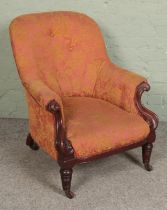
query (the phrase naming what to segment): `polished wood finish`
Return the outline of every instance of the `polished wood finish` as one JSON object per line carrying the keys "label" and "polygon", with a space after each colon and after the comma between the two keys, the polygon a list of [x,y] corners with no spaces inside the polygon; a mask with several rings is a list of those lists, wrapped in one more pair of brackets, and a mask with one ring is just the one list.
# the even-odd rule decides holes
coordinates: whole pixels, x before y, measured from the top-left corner
{"label": "polished wood finish", "polygon": [[120,153],[128,150],[133,149],[140,146],[143,146],[147,141],[145,138],[144,140],[130,145],[124,146],[123,146],[120,148],[113,149],[104,153],[99,154],[97,155],[82,159],[77,159],[77,161],[76,162],[80,164],[81,163],[87,163],[91,161],[99,159],[108,157],[108,156]]}
{"label": "polished wood finish", "polygon": [[135,99],[135,103],[140,115],[142,116],[144,120],[148,123],[150,128],[150,132],[146,140],[147,140],[147,143],[142,146],[142,153],[143,161],[145,168],[147,171],[151,171],[152,170],[152,166],[150,165],[150,161],[153,145],[152,143],[154,142],[156,138],[156,134],[155,131],[158,125],[159,121],[157,116],[156,115],[156,114],[149,110],[141,104],[141,97],[144,91],[149,91],[150,89],[150,87],[148,83],[144,82],[137,87],[136,92]]}
{"label": "polished wood finish", "polygon": [[142,151],[143,163],[145,167],[145,168],[147,171],[151,171],[152,170],[152,166],[150,164],[150,159],[153,146],[153,144],[151,143],[147,143],[142,146]]}
{"label": "polished wood finish", "polygon": [[150,85],[146,82],[142,82],[141,84],[137,86],[136,91],[135,97],[134,101],[137,109],[138,109],[139,113],[148,124],[149,124],[150,128],[150,132],[154,132],[156,129],[158,125],[159,121],[157,115],[150,110],[146,108],[146,107],[142,105],[141,100],[142,95],[144,91],[149,91],[150,89]]}
{"label": "polished wood finish", "polygon": [[[60,171],[62,182],[62,186],[65,193],[68,198],[73,198],[74,194],[71,191],[71,183],[73,167],[75,164],[86,163],[93,160],[104,157],[131,149],[141,146],[142,148],[142,152],[143,162],[146,170],[151,171],[152,169],[150,164],[150,160],[153,144],[152,144],[155,140],[156,136],[155,131],[158,125],[158,118],[156,114],[144,107],[141,102],[141,98],[144,91],[148,91],[150,88],[149,84],[145,82],[136,87],[136,92],[134,98],[134,102],[139,113],[142,117],[148,124],[150,128],[150,132],[147,138],[137,143],[126,146],[112,150],[108,151],[104,153],[87,158],[83,159],[77,159],[74,154],[75,152],[71,142],[67,139],[66,135],[66,131],[62,116],[61,109],[60,105],[54,100],[50,101],[47,106],[46,109],[50,112],[55,116],[55,130],[57,135],[55,137],[55,147],[58,152],[58,162],[60,166]],[[32,149],[32,145],[34,145],[34,142],[30,134],[27,141],[27,143]]]}
{"label": "polished wood finish", "polygon": [[74,193],[73,192],[72,193],[70,189],[71,187],[71,182],[73,169],[71,168],[61,168],[60,171],[61,176],[62,184],[63,189],[67,197],[71,199],[74,197]]}
{"label": "polished wood finish", "polygon": [[55,126],[56,134],[57,134],[55,138],[55,146],[58,152],[58,162],[60,166],[61,170],[60,169],[62,183],[63,189],[65,193],[68,198],[72,198],[74,197],[74,193],[70,190],[71,186],[72,172],[72,168],[74,165],[76,161],[74,154],[74,148],[73,148],[71,143],[66,137],[66,132],[62,117],[61,109],[58,103],[54,100],[53,100],[51,101],[50,101],[46,108],[49,112],[53,113],[55,117]]}
{"label": "polished wood finish", "polygon": [[55,128],[57,135],[55,141],[55,146],[59,153],[59,161],[61,162],[65,160],[63,159],[69,158],[67,159],[74,158],[74,150],[71,143],[66,137],[66,132],[63,123],[62,115],[60,106],[59,105],[55,100],[51,100],[53,101],[50,101],[46,108],[49,112],[53,113],[55,117]]}

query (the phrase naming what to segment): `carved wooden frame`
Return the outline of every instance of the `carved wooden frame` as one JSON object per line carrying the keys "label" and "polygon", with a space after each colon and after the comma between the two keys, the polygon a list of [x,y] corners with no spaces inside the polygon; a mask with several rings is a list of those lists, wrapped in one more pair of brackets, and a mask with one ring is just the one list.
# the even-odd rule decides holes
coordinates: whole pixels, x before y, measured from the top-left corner
{"label": "carved wooden frame", "polygon": [[[73,198],[74,194],[70,191],[71,186],[72,172],[73,172],[72,168],[73,168],[75,164],[85,163],[99,158],[105,157],[137,147],[142,146],[142,152],[143,162],[146,170],[150,171],[153,169],[149,163],[153,145],[156,137],[155,131],[158,125],[159,120],[155,113],[154,113],[142,105],[141,100],[142,95],[144,91],[149,91],[150,87],[147,82],[143,82],[137,86],[136,89],[134,100],[135,105],[139,113],[145,121],[149,124],[150,132],[147,138],[142,141],[126,146],[122,147],[118,149],[113,149],[102,154],[93,156],[89,158],[81,159],[77,159],[74,155],[74,149],[71,143],[66,136],[66,130],[63,124],[61,109],[60,105],[54,100],[50,101],[47,106],[46,109],[50,112],[55,115],[55,147],[58,152],[58,162],[60,166],[60,171],[62,182],[62,186],[65,193],[68,198]],[[36,144],[30,135],[29,135],[27,139],[27,144],[33,149],[38,149]]]}

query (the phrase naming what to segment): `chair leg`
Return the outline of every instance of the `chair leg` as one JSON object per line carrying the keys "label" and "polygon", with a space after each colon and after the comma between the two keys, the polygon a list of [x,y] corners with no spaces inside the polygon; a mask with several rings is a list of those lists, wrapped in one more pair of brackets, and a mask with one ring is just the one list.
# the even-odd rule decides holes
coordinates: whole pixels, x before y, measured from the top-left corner
{"label": "chair leg", "polygon": [[60,171],[61,176],[62,184],[63,189],[67,197],[71,199],[74,197],[74,193],[70,191],[71,186],[71,182],[73,169],[71,168],[61,168]]}
{"label": "chair leg", "polygon": [[150,164],[150,159],[153,146],[153,144],[151,143],[147,143],[143,145],[142,148],[142,153],[143,161],[145,168],[147,171],[151,171],[152,170],[152,166]]}
{"label": "chair leg", "polygon": [[28,134],[26,141],[26,145],[27,145],[33,150],[38,150],[39,148],[38,144],[34,141],[31,135],[32,134]]}

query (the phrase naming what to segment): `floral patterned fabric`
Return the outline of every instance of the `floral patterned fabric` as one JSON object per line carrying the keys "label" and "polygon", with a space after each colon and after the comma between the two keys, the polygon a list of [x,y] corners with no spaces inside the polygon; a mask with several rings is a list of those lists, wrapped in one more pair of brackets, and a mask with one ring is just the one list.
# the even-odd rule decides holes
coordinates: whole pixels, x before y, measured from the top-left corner
{"label": "floral patterned fabric", "polygon": [[[117,110],[119,115],[121,113],[119,107],[125,110],[124,114],[129,120],[134,117],[139,124],[140,130],[131,138],[121,139],[117,137],[117,143],[113,140],[114,134],[110,133],[111,136],[110,141],[101,139],[103,135],[99,135],[96,144],[99,145],[95,148],[87,146],[88,151],[90,147],[89,155],[86,150],[78,152],[79,148],[82,149],[79,145],[83,145],[84,138],[80,132],[80,127],[75,127],[78,131],[77,141],[73,136],[70,140],[74,143],[74,150],[76,146],[76,156],[81,157],[86,156],[100,152],[122,144],[128,144],[131,142],[141,140],[146,136],[146,124],[138,114],[134,102],[134,96],[137,86],[146,79],[128,71],[123,70],[111,63],[107,55],[105,45],[100,31],[95,21],[83,14],[72,12],[49,12],[43,13],[24,15],[13,20],[10,26],[10,33],[12,46],[15,59],[19,74],[25,88],[28,102],[29,112],[29,124],[31,134],[37,143],[49,154],[56,159],[57,155],[54,144],[56,135],[54,127],[54,119],[52,114],[46,111],[46,106],[50,100],[55,99],[61,107],[64,125],[67,129],[67,136],[72,136],[72,132],[77,132],[76,130],[72,130],[69,117],[70,113],[73,108],[68,109],[69,98],[76,109],[80,109],[92,119],[98,114],[93,112],[93,102],[101,104],[103,100],[91,101],[86,101],[85,98],[103,99],[107,110],[111,112],[108,116],[113,117],[112,110]],[[112,128],[114,121],[104,119],[101,112],[107,113],[102,108],[96,108],[99,112],[98,119],[103,134],[106,125]],[[73,96],[87,104],[87,110],[90,104],[92,112],[92,118],[88,114],[79,102],[72,101]],[[75,114],[77,123],[84,123],[83,116]],[[118,129],[114,130],[120,134],[124,128],[117,123]],[[98,135],[94,134],[94,139],[90,134],[92,141],[87,145],[91,144]],[[128,116],[128,111],[134,114]],[[93,128],[99,129],[97,125]],[[103,145],[103,141],[108,143]],[[87,133],[92,131],[88,129]],[[93,120],[91,125],[94,126]],[[112,119],[116,120],[116,116]],[[96,106],[101,107],[101,105]]]}

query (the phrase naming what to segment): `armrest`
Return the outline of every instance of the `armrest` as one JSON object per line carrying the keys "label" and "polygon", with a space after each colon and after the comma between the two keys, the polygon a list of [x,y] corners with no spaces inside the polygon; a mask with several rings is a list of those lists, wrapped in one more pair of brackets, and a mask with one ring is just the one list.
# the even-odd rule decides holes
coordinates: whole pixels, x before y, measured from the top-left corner
{"label": "armrest", "polygon": [[27,83],[24,82],[24,85],[28,92],[39,105],[44,108],[48,111],[52,113],[54,115],[55,121],[56,136],[55,143],[56,146],[61,155],[63,154],[65,156],[72,156],[73,158],[74,151],[71,143],[66,137],[65,125],[63,108],[63,104],[60,96],[55,92],[50,89],[45,83],[40,80],[34,80],[34,81]]}
{"label": "armrest", "polygon": [[137,74],[121,68],[109,62],[105,62],[98,76],[95,87],[94,92],[95,97],[97,97],[108,101],[120,107],[129,112],[138,113],[138,111],[135,104],[135,98],[136,90],[139,84],[143,82],[147,82],[147,81],[144,77],[137,75]]}
{"label": "armrest", "polygon": [[[23,84],[24,86],[28,92],[39,105],[45,109],[49,110],[48,109],[48,107],[51,101],[55,100],[58,108],[58,105],[61,110],[61,112],[64,120],[63,105],[62,100],[60,96],[55,92],[48,87],[43,81],[39,79],[40,80],[34,80],[30,82],[26,83],[25,81]],[[52,108],[53,110],[53,107]],[[50,111],[51,113],[51,110]]]}

